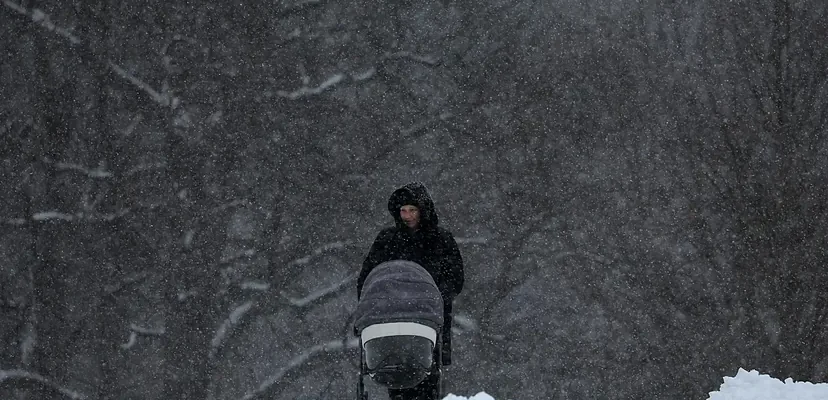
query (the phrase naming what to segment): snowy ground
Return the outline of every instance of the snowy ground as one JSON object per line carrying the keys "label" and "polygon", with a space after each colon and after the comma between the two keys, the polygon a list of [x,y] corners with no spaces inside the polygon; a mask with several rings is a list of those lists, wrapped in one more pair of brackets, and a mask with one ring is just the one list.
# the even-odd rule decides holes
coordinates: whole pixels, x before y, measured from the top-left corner
{"label": "snowy ground", "polygon": [[[828,383],[795,382],[789,378],[784,381],[762,374],[754,370],[749,372],[740,368],[735,377],[725,377],[718,391],[711,392],[707,400],[828,400]],[[496,400],[484,392],[482,392],[469,398],[450,394],[443,400]]]}
{"label": "snowy ground", "polygon": [[474,396],[469,398],[454,395],[450,394],[446,397],[445,396],[444,400],[494,400],[493,398],[484,392],[481,392]]}
{"label": "snowy ground", "polygon": [[740,368],[735,377],[725,377],[724,382],[716,392],[711,392],[708,400],[823,400],[828,399],[828,384],[824,383],[796,382],[789,378],[782,381],[755,371],[748,372]]}

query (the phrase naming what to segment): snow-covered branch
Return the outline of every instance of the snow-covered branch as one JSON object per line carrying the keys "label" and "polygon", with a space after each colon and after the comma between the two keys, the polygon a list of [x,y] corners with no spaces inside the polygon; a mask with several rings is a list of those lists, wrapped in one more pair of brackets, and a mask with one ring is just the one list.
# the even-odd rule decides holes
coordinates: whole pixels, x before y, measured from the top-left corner
{"label": "snow-covered branch", "polygon": [[336,85],[340,83],[345,79],[345,74],[339,73],[330,77],[319,85],[315,87],[303,86],[296,90],[290,92],[281,90],[276,92],[278,96],[287,98],[291,100],[295,100],[304,97],[314,95],[318,95]]}
{"label": "snow-covered branch", "polygon": [[[35,307],[28,307],[24,328],[19,343],[20,341],[21,366],[25,367],[29,366],[32,361],[37,343],[37,333],[36,328],[37,316]],[[34,284],[30,282],[33,280],[33,275],[30,267],[29,276],[30,281],[29,285],[31,290]]]}
{"label": "snow-covered branch", "polygon": [[402,59],[408,59],[417,62],[432,66],[439,64],[440,60],[434,56],[426,55],[421,55],[413,53],[406,51],[401,51],[393,53],[386,53],[384,56],[385,59],[393,60]]}
{"label": "snow-covered branch", "polygon": [[289,361],[284,367],[269,377],[253,391],[249,392],[240,399],[243,400],[251,400],[263,397],[270,390],[294,370],[307,364],[313,358],[327,353],[343,351],[359,347],[359,338],[352,338],[347,340],[336,340],[314,346],[308,349]]}
{"label": "snow-covered branch", "polygon": [[151,328],[143,327],[133,323],[134,324],[130,324],[130,335],[127,342],[121,345],[121,348],[128,349],[134,346],[137,342],[138,336],[162,336],[166,333],[164,327],[156,328]]}
{"label": "snow-covered branch", "polygon": [[125,215],[129,212],[129,209],[125,209],[114,213],[90,213],[78,212],[74,214],[67,213],[56,211],[48,211],[38,212],[32,215],[32,220],[37,221],[48,221],[52,220],[73,221],[103,221],[110,222]]}
{"label": "snow-covered branch", "polygon": [[123,349],[128,349],[132,348],[136,343],[137,345],[137,333],[131,331],[127,342],[120,345],[122,346],[119,346]]}
{"label": "snow-covered branch", "polygon": [[262,291],[266,291],[270,288],[270,284],[265,282],[253,281],[245,281],[239,284],[239,288],[243,290]]}
{"label": "snow-covered branch", "polygon": [[68,221],[73,221],[79,217],[76,215],[54,211],[45,211],[43,212],[38,212],[32,215],[32,219],[35,221],[59,220]]}
{"label": "snow-covered branch", "polygon": [[[261,311],[267,308],[259,306],[260,302],[265,302],[274,294],[270,292],[271,286],[266,283],[247,281],[240,284],[240,288],[259,291],[254,299],[246,302],[235,308],[217,329],[211,343],[210,358],[214,357],[237,327],[245,317],[253,318],[251,310],[257,309]],[[312,292],[301,298],[292,297],[283,292],[278,293],[284,304],[294,307],[308,307],[341,292],[349,287],[357,277],[356,272],[340,281]]]}
{"label": "snow-covered branch", "polygon": [[576,252],[574,251],[560,251],[554,255],[555,260],[571,257],[582,257],[601,264],[610,265],[614,263],[611,259],[599,254],[591,253],[583,251]]}
{"label": "snow-covered branch", "polygon": [[405,135],[409,135],[427,128],[433,124],[439,121],[444,121],[451,117],[452,113],[444,112],[434,116],[433,116],[425,120],[418,122],[411,126],[406,128],[401,129],[401,133]]}
{"label": "snow-covered branch", "polygon": [[34,23],[39,25],[46,30],[51,31],[69,40],[73,44],[80,44],[81,40],[67,29],[58,26],[53,22],[51,21],[50,16],[39,9],[34,9],[28,10],[23,5],[7,0],[3,0],[3,4],[10,9],[18,13],[31,19]]}
{"label": "snow-covered branch", "polygon": [[[301,298],[293,297],[284,292],[280,292],[280,296],[287,300],[290,305],[296,307],[306,307],[338,293],[355,280],[357,276],[357,272],[348,276],[344,279],[331,285],[316,290]],[[357,246],[359,243],[355,241],[339,241],[325,244],[315,249],[307,256],[294,260],[288,263],[288,267],[306,265],[314,258],[331,251],[342,250],[349,247]],[[460,237],[455,239],[458,244],[487,244],[489,239],[482,237]],[[260,289],[266,290],[269,289],[269,285]]]}
{"label": "snow-covered branch", "polygon": [[257,253],[256,249],[243,249],[224,256],[218,261],[218,265],[224,265],[240,260],[244,259],[248,259],[254,257]]}
{"label": "snow-covered branch", "polygon": [[[57,171],[72,171],[80,173],[94,179],[110,178],[116,175],[112,172],[99,167],[95,168],[90,168],[76,163],[60,161],[55,161],[47,157],[43,157],[43,162],[54,166]],[[160,162],[158,163],[144,163],[136,165],[131,168],[122,175],[126,176],[130,176],[141,172],[165,168],[167,163]]]}
{"label": "snow-covered branch", "polygon": [[243,207],[251,205],[250,200],[242,198],[244,199],[236,199],[222,204],[212,208],[211,211],[215,212],[216,211],[222,211],[233,208],[238,207]]}
{"label": "snow-covered branch", "polygon": [[357,274],[355,273],[350,275],[346,278],[329,286],[322,288],[310,293],[306,296],[302,298],[298,298],[292,297],[281,291],[280,295],[288,301],[290,305],[297,307],[306,307],[338,293],[347,285],[352,283],[357,278]]}
{"label": "snow-covered branch", "polygon": [[130,329],[134,332],[146,336],[161,336],[165,334],[165,327],[153,328],[149,328],[137,325],[133,323],[134,324],[130,324]]}
{"label": "snow-covered branch", "polygon": [[225,340],[230,333],[232,333],[233,329],[245,315],[254,305],[254,301],[247,301],[234,309],[222,323],[218,328],[214,336],[211,341],[211,348],[209,354],[209,358],[213,359],[225,342]]}
{"label": "snow-covered branch", "polygon": [[117,74],[148,94],[155,102],[162,106],[175,108],[180,103],[179,99],[172,95],[169,91],[165,90],[162,92],[157,91],[148,84],[128,72],[119,66],[109,61],[108,64],[111,69]]}
{"label": "snow-covered branch", "polygon": [[[30,219],[37,222],[58,220],[62,221],[111,222],[139,209],[153,210],[165,205],[165,203],[152,203],[140,204],[140,203],[132,207],[124,208],[111,213],[83,212],[68,213],[57,211],[43,211],[34,213]],[[25,225],[27,220],[23,218],[11,218],[0,221],[11,225]]]}
{"label": "snow-covered branch", "polygon": [[122,290],[128,286],[142,281],[150,276],[149,272],[144,271],[129,275],[120,281],[114,284],[106,285],[104,288],[105,293],[109,294],[113,294]]}
{"label": "snow-covered branch", "polygon": [[124,176],[130,176],[146,171],[161,169],[165,168],[167,163],[159,162],[157,163],[151,163],[139,164],[131,168],[125,172]]}
{"label": "snow-covered branch", "polygon": [[80,173],[86,175],[91,178],[109,178],[114,175],[110,172],[100,168],[91,169],[78,164],[63,162],[56,162],[54,163],[56,170],[61,171],[75,171]]}
{"label": "snow-covered branch", "polygon": [[306,265],[308,263],[314,258],[331,251],[340,250],[357,245],[358,243],[354,241],[339,241],[325,244],[315,249],[308,255],[304,257],[290,261],[287,265],[287,267],[290,267]]}
{"label": "snow-covered branch", "polygon": [[481,329],[478,321],[466,314],[456,314],[453,319],[454,325],[452,328],[452,332],[456,335],[469,334],[476,335],[482,338],[494,341],[501,341],[505,340],[506,336],[505,334],[490,334]]}
{"label": "snow-covered branch", "polygon": [[300,13],[310,8],[324,5],[328,0],[301,0],[286,8],[278,14],[280,18]]}
{"label": "snow-covered branch", "polygon": [[150,203],[148,204],[139,204],[134,207],[121,209],[111,213],[101,213],[88,211],[79,211],[74,213],[70,213],[58,211],[44,211],[36,212],[29,218],[10,218],[0,219],[0,224],[14,225],[17,226],[25,225],[29,219],[36,222],[49,221],[63,221],[70,222],[74,221],[95,222],[111,222],[119,218],[121,218],[138,209],[147,209],[152,210],[164,205],[163,203]]}
{"label": "snow-covered branch", "polygon": [[484,237],[456,237],[455,240],[458,244],[467,244],[471,245],[473,244],[480,245],[487,244],[489,243],[489,239]]}
{"label": "snow-covered branch", "polygon": [[34,384],[59,394],[70,399],[86,399],[85,395],[67,388],[65,388],[41,375],[27,371],[15,369],[16,370],[0,370],[0,387],[9,384],[13,385],[18,382],[18,386],[24,386]]}
{"label": "snow-covered branch", "polygon": [[[81,39],[73,34],[70,30],[61,27],[52,22],[49,15],[38,9],[33,9],[29,10],[22,5],[9,0],[2,0],[4,5],[8,8],[19,14],[30,18],[34,23],[67,39],[74,45],[78,45],[82,43]],[[149,85],[109,60],[102,60],[111,70],[137,87],[146,93],[157,103],[163,106],[168,106],[174,108],[180,103],[179,99],[166,90],[160,92],[156,90]]]}
{"label": "snow-covered branch", "polygon": [[354,81],[358,82],[362,81],[367,80],[376,75],[377,69],[373,67],[372,67],[361,73],[352,74],[351,77]]}
{"label": "snow-covered branch", "polygon": [[[279,90],[275,94],[281,97],[293,100],[315,95],[319,95],[336,85],[341,84],[349,78],[355,82],[365,81],[376,75],[377,69],[372,67],[360,73],[354,73],[349,76],[343,73],[338,73],[333,75],[317,86],[308,86],[310,79],[304,72],[304,70],[301,65],[303,86],[293,91]],[[440,60],[434,56],[417,54],[406,51],[400,51],[392,53],[385,53],[380,61],[407,59],[431,66],[439,65]],[[306,1],[305,4],[315,4],[319,1]]]}

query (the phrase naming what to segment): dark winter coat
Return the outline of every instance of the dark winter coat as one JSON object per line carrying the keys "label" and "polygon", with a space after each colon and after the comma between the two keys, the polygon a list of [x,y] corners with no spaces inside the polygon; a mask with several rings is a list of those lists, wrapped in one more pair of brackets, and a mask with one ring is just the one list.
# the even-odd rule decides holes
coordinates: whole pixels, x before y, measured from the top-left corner
{"label": "dark winter coat", "polygon": [[[430,273],[438,287],[443,298],[444,308],[443,347],[443,363],[448,366],[451,362],[451,337],[452,303],[455,297],[462,292],[464,281],[464,268],[463,261],[456,242],[451,232],[439,226],[439,219],[432,199],[423,185],[415,182],[404,186],[394,191],[388,202],[388,210],[394,219],[396,226],[383,229],[377,236],[364,261],[357,283],[357,293],[359,298],[365,279],[374,267],[384,262],[397,259],[412,261],[418,263]],[[418,230],[413,231],[401,220],[400,207],[404,205],[405,199],[413,197],[420,212],[420,225]]]}

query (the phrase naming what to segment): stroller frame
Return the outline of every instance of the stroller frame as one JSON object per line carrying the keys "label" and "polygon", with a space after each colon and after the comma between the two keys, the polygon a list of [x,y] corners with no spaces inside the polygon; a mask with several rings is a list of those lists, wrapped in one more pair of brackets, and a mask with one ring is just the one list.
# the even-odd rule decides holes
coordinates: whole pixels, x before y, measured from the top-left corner
{"label": "stroller frame", "polygon": [[[431,370],[428,375],[436,375],[437,379],[437,383],[432,394],[432,399],[437,400],[442,398],[443,392],[442,367],[442,336],[438,333],[433,354],[436,355],[432,360]],[[365,384],[364,380],[365,376],[369,375],[362,338],[360,337],[359,343],[360,357],[360,367],[357,378],[357,387],[356,400],[368,400],[368,394],[365,389]]]}

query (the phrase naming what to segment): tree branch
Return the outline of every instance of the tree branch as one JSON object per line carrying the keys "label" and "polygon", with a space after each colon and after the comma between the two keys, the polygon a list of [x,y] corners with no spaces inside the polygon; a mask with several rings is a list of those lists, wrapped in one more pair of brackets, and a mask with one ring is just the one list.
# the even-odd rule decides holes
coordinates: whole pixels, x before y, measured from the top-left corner
{"label": "tree branch", "polygon": [[136,273],[127,276],[118,282],[114,284],[109,284],[104,287],[104,292],[109,295],[111,295],[120,291],[131,285],[138,283],[149,277],[150,275],[148,272],[145,271]]}
{"label": "tree branch", "polygon": [[81,39],[74,35],[68,30],[58,26],[50,20],[49,15],[38,9],[27,10],[24,6],[8,0],[3,0],[3,4],[10,9],[19,14],[28,17],[36,24],[47,30],[55,33],[69,40],[71,43],[76,45],[81,43]]}
{"label": "tree branch", "polygon": [[291,92],[280,90],[276,92],[278,96],[294,100],[304,97],[315,95],[318,95],[329,89],[345,80],[345,74],[340,73],[333,75],[319,85],[315,87],[303,86],[298,89]]}
{"label": "tree branch", "polygon": [[171,95],[171,93],[165,90],[163,92],[159,92],[152,88],[150,85],[124,70],[124,69],[110,61],[106,63],[115,73],[128,81],[146,93],[157,103],[162,106],[175,108],[180,103],[180,99]]}
{"label": "tree branch", "polygon": [[320,344],[312,347],[303,352],[298,356],[289,361],[284,367],[269,377],[254,390],[243,396],[240,400],[251,400],[264,398],[272,391],[290,374],[295,370],[308,364],[311,359],[334,352],[341,352],[359,347],[359,338],[353,338],[345,340],[335,340]]}
{"label": "tree branch", "polygon": [[341,281],[333,284],[327,287],[322,288],[310,293],[306,296],[302,298],[297,298],[291,297],[284,292],[280,292],[281,296],[288,301],[290,305],[297,307],[307,307],[315,303],[317,303],[340,292],[346,284],[352,283],[357,277],[357,273],[353,273]]}
{"label": "tree branch", "polygon": [[337,250],[342,250],[349,247],[353,247],[359,245],[359,242],[353,241],[339,241],[325,244],[313,250],[309,255],[290,261],[287,265],[287,267],[303,266],[310,262],[314,258],[326,253]]}
{"label": "tree branch", "polygon": [[132,347],[137,344],[137,340],[138,336],[149,336],[158,337],[163,336],[166,332],[164,327],[156,328],[150,328],[144,327],[133,323],[129,325],[131,331],[127,343],[122,344],[120,348],[127,349]]}
{"label": "tree branch", "polygon": [[[54,32],[60,36],[66,38],[73,45],[78,45],[82,44],[82,40],[78,37],[74,35],[67,29],[58,26],[50,20],[49,15],[38,9],[27,10],[24,6],[8,0],[2,0],[4,5],[9,9],[21,15],[28,17],[35,23],[49,31]],[[160,105],[174,108],[180,103],[180,99],[165,91],[160,92],[154,89],[148,84],[142,81],[119,66],[113,63],[110,59],[102,60],[104,65],[121,77],[125,79],[149,95],[152,100]],[[100,57],[92,49],[88,49],[89,53],[93,54],[96,57]]]}
{"label": "tree branch", "polygon": [[130,209],[124,209],[114,213],[108,213],[104,214],[100,213],[90,213],[78,212],[74,214],[66,213],[58,211],[48,211],[38,212],[31,216],[32,220],[40,222],[41,221],[58,220],[67,221],[67,222],[80,220],[87,221],[100,221],[111,222],[118,218],[122,217],[128,213]]}
{"label": "tree branch", "polygon": [[458,245],[462,244],[473,245],[483,245],[489,243],[489,239],[484,237],[456,237],[455,240]]}
{"label": "tree branch", "polygon": [[148,204],[140,204],[134,207],[129,207],[121,209],[111,213],[81,212],[70,213],[58,211],[44,211],[36,212],[29,218],[8,218],[0,220],[0,223],[19,226],[26,224],[29,219],[37,222],[46,221],[54,221],[58,220],[70,222],[75,221],[100,222],[111,222],[117,219],[125,216],[132,212],[141,209],[153,210],[165,205],[165,203],[150,203]]}
{"label": "tree branch", "polygon": [[254,305],[254,301],[248,301],[234,309],[218,328],[211,341],[211,347],[208,358],[213,359],[217,353],[223,346],[226,341],[226,339],[232,332],[234,328],[245,315]]}
{"label": "tree branch", "polygon": [[53,164],[57,171],[73,171],[78,172],[91,178],[109,178],[114,175],[110,172],[105,170],[100,167],[93,169],[75,163],[54,161],[48,158],[42,159],[46,163]]}
{"label": "tree branch", "polygon": [[[43,162],[47,164],[52,164],[57,171],[73,171],[85,175],[90,178],[97,179],[110,178],[116,175],[115,174],[100,167],[94,169],[82,165],[69,162],[56,161],[44,156]],[[144,163],[136,165],[127,170],[123,175],[127,177],[137,174],[141,172],[165,168],[167,163],[160,162],[155,163]]]}
{"label": "tree branch", "polygon": [[294,4],[284,8],[283,10],[278,13],[277,17],[281,19],[282,18],[302,13],[305,11],[315,7],[319,7],[325,5],[329,0],[300,0]]}
{"label": "tree branch", "polygon": [[439,64],[440,60],[434,56],[426,55],[421,55],[409,52],[410,51],[399,51],[392,53],[385,53],[383,58],[389,60],[409,59],[413,61],[431,66],[435,66]]}
{"label": "tree branch", "polygon": [[[370,68],[362,73],[352,74],[348,77],[343,73],[334,74],[319,85],[315,87],[307,86],[307,77],[303,75],[304,85],[298,89],[291,91],[280,90],[276,92],[278,96],[292,100],[296,100],[302,98],[321,94],[331,88],[345,81],[349,78],[356,82],[367,80],[376,75],[377,68]],[[392,60],[408,59],[420,63],[431,66],[437,66],[441,61],[435,57],[427,55],[421,55],[405,51],[390,53],[384,53],[381,63],[385,61]]]}
{"label": "tree branch", "polygon": [[0,387],[7,384],[11,386],[12,389],[23,388],[29,385],[38,386],[47,390],[63,396],[70,399],[86,399],[87,397],[80,393],[64,387],[38,374],[21,370],[0,370]]}

